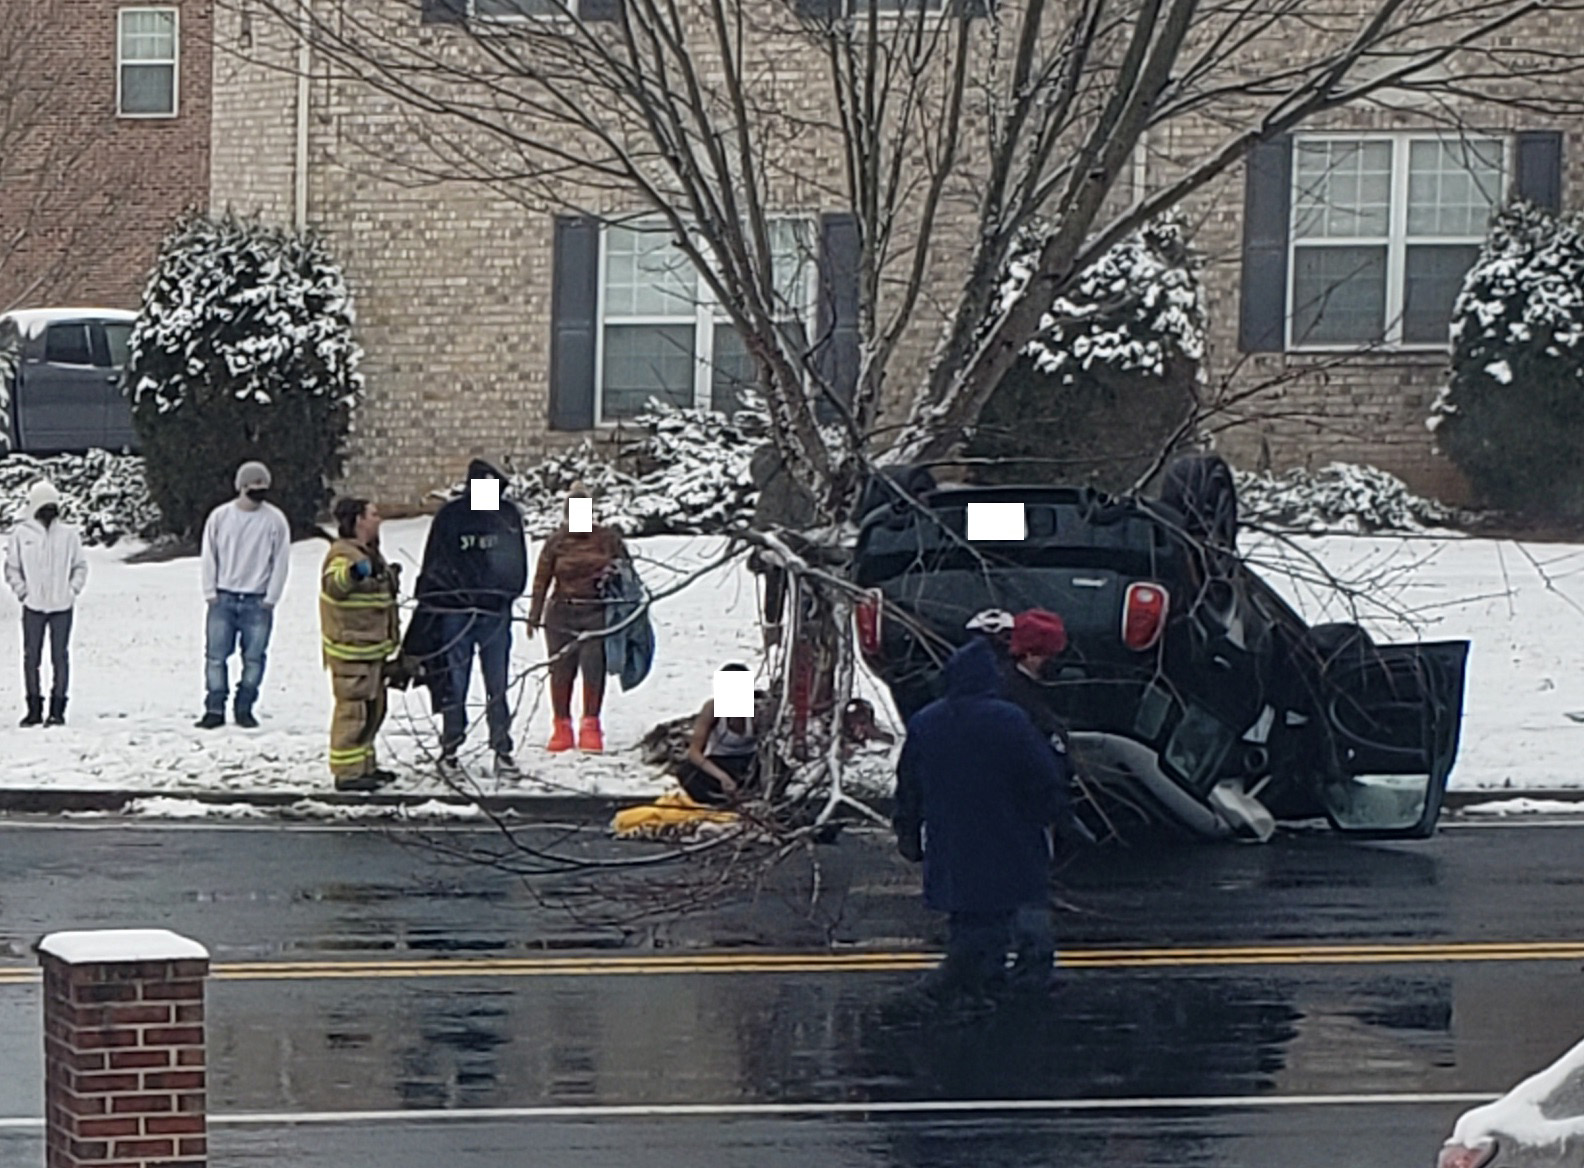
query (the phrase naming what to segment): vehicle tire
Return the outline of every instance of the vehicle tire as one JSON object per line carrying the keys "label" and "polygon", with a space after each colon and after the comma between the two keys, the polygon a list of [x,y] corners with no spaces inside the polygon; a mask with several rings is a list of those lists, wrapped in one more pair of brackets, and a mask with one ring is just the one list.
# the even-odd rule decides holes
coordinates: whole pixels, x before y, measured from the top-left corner
{"label": "vehicle tire", "polygon": [[1187,532],[1211,545],[1235,551],[1238,532],[1238,508],[1235,482],[1230,467],[1221,457],[1213,454],[1191,454],[1176,458],[1168,468],[1161,489],[1161,501],[1185,517]]}

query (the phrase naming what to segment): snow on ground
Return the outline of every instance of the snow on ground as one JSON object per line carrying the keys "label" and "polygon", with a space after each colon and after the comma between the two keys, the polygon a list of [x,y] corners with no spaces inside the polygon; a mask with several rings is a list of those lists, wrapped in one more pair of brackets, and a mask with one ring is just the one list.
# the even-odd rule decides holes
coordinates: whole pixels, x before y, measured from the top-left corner
{"label": "snow on ground", "polygon": [[[0,597],[0,786],[14,788],[116,789],[167,800],[141,804],[146,814],[197,815],[184,797],[200,792],[285,792],[310,797],[331,790],[325,759],[331,705],[328,680],[320,665],[316,586],[325,543],[315,540],[294,545],[290,580],[276,619],[256,731],[194,729],[203,699],[203,610],[196,559],[133,566],[123,562],[136,546],[89,549],[90,575],[74,626],[72,699],[66,728],[21,729],[20,621],[9,593]],[[1515,544],[1461,539],[1298,538],[1279,542],[1263,536],[1247,548],[1266,575],[1314,621],[1350,619],[1345,601],[1315,585],[1282,578],[1274,568],[1314,577],[1312,557],[1342,575],[1367,581],[1359,615],[1378,639],[1474,639],[1456,787],[1513,789],[1584,787],[1584,727],[1566,716],[1584,707],[1584,546]],[[710,694],[712,673],[727,660],[759,663],[755,580],[741,561],[656,604],[657,658],[651,677],[629,694],[612,679],[605,715],[608,754],[548,756],[549,710],[539,671],[522,678],[515,693],[518,760],[530,777],[502,787],[488,773],[481,680],[476,674],[470,694],[475,724],[463,755],[474,791],[623,796],[659,793],[670,780],[639,762],[635,746],[654,723],[695,711]],[[392,692],[392,710],[379,744],[383,762],[402,773],[394,793],[441,794],[447,789],[429,772],[438,730],[425,691]],[[721,538],[672,536],[632,541],[645,581],[657,592],[715,557],[725,544]],[[428,519],[387,522],[382,541],[410,585],[416,578]],[[543,638],[529,642],[518,625],[513,652],[514,676],[544,660]],[[885,722],[895,717],[867,677],[865,688]],[[868,760],[870,770],[884,770],[882,755]]]}

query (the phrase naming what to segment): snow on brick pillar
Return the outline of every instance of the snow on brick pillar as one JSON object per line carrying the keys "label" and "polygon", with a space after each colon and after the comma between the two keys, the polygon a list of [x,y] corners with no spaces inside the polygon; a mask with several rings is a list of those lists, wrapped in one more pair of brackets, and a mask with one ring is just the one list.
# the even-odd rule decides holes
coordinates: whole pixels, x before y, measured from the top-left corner
{"label": "snow on brick pillar", "polygon": [[204,993],[210,957],[202,945],[165,930],[60,932],[44,938],[37,947],[43,969],[46,1094],[46,1168],[85,1168],[101,1165],[124,1168],[204,1168],[207,1164]]}

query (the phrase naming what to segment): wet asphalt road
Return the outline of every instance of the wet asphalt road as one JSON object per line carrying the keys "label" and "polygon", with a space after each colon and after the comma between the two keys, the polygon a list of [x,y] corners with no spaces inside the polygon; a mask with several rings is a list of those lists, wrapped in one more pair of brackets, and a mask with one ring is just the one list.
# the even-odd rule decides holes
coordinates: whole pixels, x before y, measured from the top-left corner
{"label": "wet asphalt road", "polygon": [[[635,920],[631,890],[601,908],[583,875],[538,883],[547,905],[510,874],[444,861],[411,838],[364,832],[0,828],[0,971],[31,969],[30,944],[52,928],[169,926],[210,944],[218,963],[372,961],[358,978],[222,976],[210,988],[214,1164],[403,1168],[433,1165],[931,1165],[1427,1165],[1463,1103],[1413,1100],[1501,1091],[1584,1036],[1580,958],[1540,946],[1520,960],[1465,960],[1467,943],[1584,941],[1577,896],[1579,829],[1559,827],[1450,828],[1428,843],[1367,845],[1322,835],[1282,837],[1270,846],[1155,849],[1087,859],[1062,873],[1062,935],[1069,951],[1164,947],[1165,959],[1071,968],[1054,1003],[1016,1006],[979,1021],[899,1020],[890,1004],[913,975],[898,971],[749,972],[747,959],[763,949],[904,952],[937,947],[940,925],[917,907],[915,872],[874,841],[854,837],[822,852],[822,909],[807,911],[807,871],[784,870],[759,897],[674,919]],[[603,1116],[583,1121],[541,1112],[453,1124],[389,1117],[346,1123],[337,1112],[564,1108],[632,1104],[925,1103],[936,1101],[1048,1100],[1039,1112]],[[40,1114],[38,987],[0,984],[0,1165],[38,1163],[38,1132],[3,1120]],[[515,973],[502,961],[552,953],[648,954],[738,950],[745,961],[716,971]],[[1197,950],[1282,945],[1292,960],[1256,956],[1227,965],[1187,961]],[[466,977],[420,978],[389,962],[471,962]],[[261,1113],[317,1116],[323,1123],[229,1122]],[[1339,961],[1336,945],[1378,945],[1376,956]],[[569,841],[556,847],[604,856],[612,845]],[[1403,948],[1428,942],[1448,947],[1432,960]],[[446,841],[488,845],[493,837],[445,833]],[[1072,1110],[1101,1100],[1130,1101],[1111,1111]],[[1186,1098],[1220,1100],[1201,1106],[1157,1106]],[[1392,1103],[1345,1102],[1378,1092]],[[570,894],[582,920],[562,910]]]}

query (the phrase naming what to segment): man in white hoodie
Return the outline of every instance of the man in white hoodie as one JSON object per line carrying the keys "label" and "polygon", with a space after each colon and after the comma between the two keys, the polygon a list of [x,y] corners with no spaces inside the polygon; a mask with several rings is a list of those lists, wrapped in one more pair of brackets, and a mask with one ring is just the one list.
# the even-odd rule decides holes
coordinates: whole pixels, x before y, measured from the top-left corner
{"label": "man in white hoodie", "polygon": [[[5,559],[5,579],[22,604],[25,690],[27,711],[21,725],[63,725],[69,678],[69,643],[75,601],[86,583],[87,565],[78,531],[59,520],[60,496],[53,484],[41,479],[29,489],[25,518],[13,528]],[[44,718],[40,673],[42,650],[47,630],[50,643],[53,674],[47,723]]]}
{"label": "man in white hoodie", "polygon": [[266,500],[272,478],[264,463],[250,460],[239,467],[234,480],[239,497],[214,509],[206,520],[202,540],[202,587],[207,606],[205,711],[197,726],[208,730],[223,725],[229,688],[228,660],[240,642],[242,669],[234,700],[235,724],[248,729],[258,726],[253,710],[263,678],[274,610],[284,592],[289,564],[291,526],[282,511]]}

